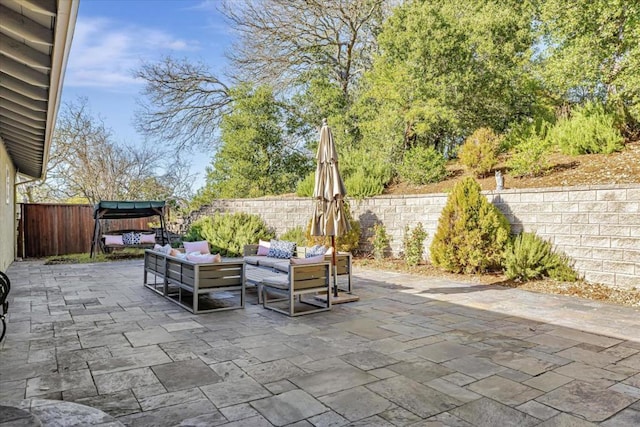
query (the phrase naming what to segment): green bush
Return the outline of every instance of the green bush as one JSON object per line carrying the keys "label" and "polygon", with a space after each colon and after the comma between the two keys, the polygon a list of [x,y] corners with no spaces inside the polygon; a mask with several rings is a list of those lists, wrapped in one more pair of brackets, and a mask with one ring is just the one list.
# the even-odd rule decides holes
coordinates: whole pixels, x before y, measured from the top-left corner
{"label": "green bush", "polygon": [[550,130],[547,137],[552,143],[556,144],[563,153],[573,155],[596,153],[610,154],[623,148],[624,139],[615,125],[617,121],[615,114],[608,112],[602,104],[589,102],[583,106],[574,108],[571,119],[561,119]]}
{"label": "green bush", "polygon": [[390,181],[392,177],[392,168],[390,162],[380,153],[362,149],[358,150],[348,150],[340,159],[339,163],[341,172],[348,195],[353,198],[360,199],[377,195],[382,194],[385,187]]}
{"label": "green bush", "polygon": [[[337,250],[343,252],[354,252],[358,249],[361,232],[360,223],[352,216],[348,202],[344,201],[344,211],[347,220],[351,226],[351,230],[347,234],[340,236],[336,236],[335,241]],[[311,228],[312,220],[309,220],[305,233],[306,241],[306,246],[322,245],[331,246],[331,236],[311,236]]]}
{"label": "green bush", "polygon": [[392,239],[387,233],[386,228],[384,224],[378,223],[373,226],[373,234],[370,238],[370,241],[373,247],[373,251],[374,259],[379,260],[384,259],[386,252]]}
{"label": "green bush", "polygon": [[281,241],[282,240],[295,242],[299,246],[305,246],[306,242],[305,232],[301,226],[296,226],[296,227],[288,230],[280,236]]}
{"label": "green bush", "polygon": [[422,185],[430,183],[440,182],[447,176],[446,161],[442,154],[432,147],[417,146],[411,148],[404,153],[402,164],[398,168],[398,173],[403,180],[415,185]]}
{"label": "green bush", "polygon": [[428,235],[423,226],[422,223],[418,223],[412,231],[408,225],[406,225],[404,231],[403,242],[404,258],[407,265],[412,266],[418,265],[423,258],[424,248],[424,242]]}
{"label": "green bush", "polygon": [[573,281],[577,280],[577,274],[573,269],[569,259],[566,255],[555,252],[550,242],[544,240],[535,234],[524,232],[517,236],[506,251],[504,262],[505,275],[510,279],[525,281],[543,277],[550,277],[557,280],[568,281]]}
{"label": "green bush", "polygon": [[345,186],[349,195],[355,199],[361,199],[382,194],[384,190],[384,183],[377,177],[373,175],[369,175],[363,170],[361,170],[345,179]]}
{"label": "green bush", "polygon": [[466,140],[460,149],[458,155],[461,163],[477,177],[482,177],[487,175],[498,162],[498,154],[500,147],[501,137],[497,136],[494,131],[488,128],[479,128],[470,136]]}
{"label": "green bush", "polygon": [[505,247],[509,241],[510,235],[510,226],[504,215],[481,194],[479,185],[472,177],[467,177],[454,186],[440,217],[437,230],[430,249],[433,264],[452,272],[476,273],[498,268],[501,264]]}
{"label": "green bush", "polygon": [[513,176],[517,177],[528,176],[538,176],[542,175],[548,171],[550,167],[548,156],[550,149],[549,144],[539,136],[534,134],[529,137],[514,148],[514,152],[507,162],[507,166]]}
{"label": "green bush", "polygon": [[260,239],[265,240],[269,240],[275,237],[275,233],[265,223],[260,216],[240,212],[231,214],[216,213],[213,217],[204,217],[200,218],[193,223],[187,235],[190,240],[207,240],[211,247],[213,253],[217,252],[224,256],[229,256],[233,257],[242,256],[244,245],[256,243]]}
{"label": "green bush", "polygon": [[296,189],[296,195],[300,197],[312,197],[313,195],[315,183],[315,172],[313,172],[308,175],[302,180],[298,182]]}

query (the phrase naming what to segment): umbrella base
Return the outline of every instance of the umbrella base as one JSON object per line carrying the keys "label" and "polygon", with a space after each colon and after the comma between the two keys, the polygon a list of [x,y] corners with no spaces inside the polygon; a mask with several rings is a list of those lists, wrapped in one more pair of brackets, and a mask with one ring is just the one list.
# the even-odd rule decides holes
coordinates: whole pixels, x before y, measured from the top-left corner
{"label": "umbrella base", "polygon": [[[331,304],[339,304],[352,302],[359,301],[359,297],[355,295],[347,293],[339,292],[337,298],[331,292]],[[314,297],[317,300],[322,301],[326,301],[327,295],[325,294],[321,294]]]}

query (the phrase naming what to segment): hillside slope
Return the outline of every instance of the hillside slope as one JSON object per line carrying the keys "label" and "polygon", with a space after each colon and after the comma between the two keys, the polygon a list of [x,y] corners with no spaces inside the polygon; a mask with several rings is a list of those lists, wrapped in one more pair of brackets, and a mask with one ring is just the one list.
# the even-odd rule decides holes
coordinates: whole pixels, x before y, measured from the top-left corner
{"label": "hillside slope", "polygon": [[[556,154],[550,156],[551,169],[545,176],[516,178],[510,175],[506,169],[504,158],[496,168],[502,171],[504,178],[504,185],[506,189],[515,188],[535,188],[603,184],[619,184],[640,183],[640,141],[627,144],[623,151],[609,155],[595,154],[576,156],[571,156]],[[457,160],[451,162],[446,166],[450,174],[448,178],[442,182],[420,186],[414,186],[403,183],[390,186],[384,194],[419,194],[445,192],[449,191],[457,181],[468,174]],[[495,180],[494,176],[478,179],[483,190],[495,190]]]}

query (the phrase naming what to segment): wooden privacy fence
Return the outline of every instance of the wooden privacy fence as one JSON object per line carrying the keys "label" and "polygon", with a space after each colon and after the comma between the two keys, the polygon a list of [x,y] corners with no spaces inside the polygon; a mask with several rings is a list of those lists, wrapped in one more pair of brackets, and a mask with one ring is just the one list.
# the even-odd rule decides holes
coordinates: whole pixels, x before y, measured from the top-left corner
{"label": "wooden privacy fence", "polygon": [[[53,204],[21,204],[21,212],[18,233],[18,256],[26,258],[33,257],[41,257],[90,252],[94,226],[93,211],[95,207],[91,205]],[[145,230],[149,229],[148,223],[153,222],[157,217],[110,220],[104,222],[102,231],[130,229]]]}

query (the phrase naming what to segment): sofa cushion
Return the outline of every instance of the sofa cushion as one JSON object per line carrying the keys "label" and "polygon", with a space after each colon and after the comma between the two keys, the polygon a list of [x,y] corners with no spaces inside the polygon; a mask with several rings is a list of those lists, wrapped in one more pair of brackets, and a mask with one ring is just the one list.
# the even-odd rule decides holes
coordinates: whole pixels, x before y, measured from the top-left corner
{"label": "sofa cushion", "polygon": [[270,257],[285,259],[288,259],[292,257],[295,251],[296,247],[296,243],[294,242],[279,240],[271,240],[270,245],[269,251],[267,256]]}
{"label": "sofa cushion", "polygon": [[266,257],[259,257],[258,265],[262,267],[274,268],[275,264],[283,261],[284,260],[280,258]]}
{"label": "sofa cushion", "polygon": [[262,279],[262,284],[273,288],[285,290],[289,289],[289,284],[288,275],[281,274],[277,274],[272,276],[268,276]]}
{"label": "sofa cushion", "polygon": [[[279,260],[273,264],[273,269],[287,273],[288,273],[291,262],[286,260]],[[292,260],[294,259],[293,257]]]}
{"label": "sofa cushion", "polygon": [[308,249],[305,253],[305,257],[307,258],[314,257],[320,255],[324,255],[327,251],[328,248],[322,245],[316,245]]}
{"label": "sofa cushion", "polygon": [[263,259],[265,257],[263,256],[246,256],[243,258],[246,263],[252,265],[259,265],[259,260]]}
{"label": "sofa cushion", "polygon": [[197,252],[201,254],[209,254],[210,252],[209,246],[207,241],[199,241],[195,242],[183,242],[184,247],[186,253]]}

